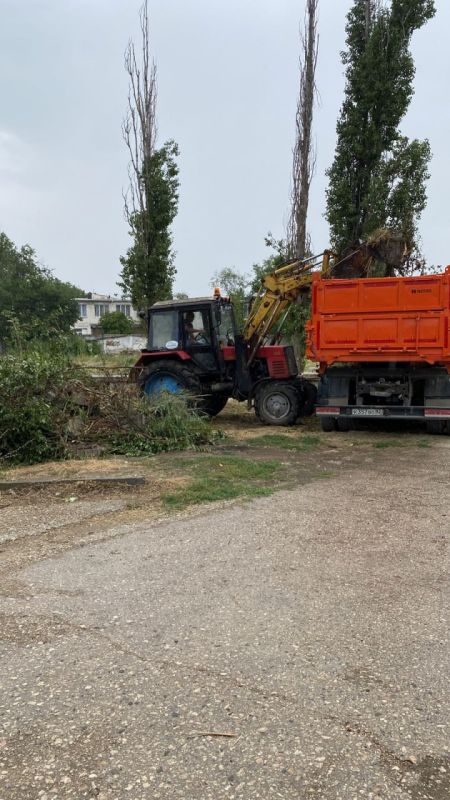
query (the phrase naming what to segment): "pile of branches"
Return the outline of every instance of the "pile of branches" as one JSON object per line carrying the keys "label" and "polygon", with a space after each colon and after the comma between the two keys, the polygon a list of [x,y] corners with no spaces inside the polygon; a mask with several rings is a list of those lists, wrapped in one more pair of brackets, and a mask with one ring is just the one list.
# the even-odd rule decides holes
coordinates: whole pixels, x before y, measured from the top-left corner
{"label": "pile of branches", "polygon": [[102,444],[109,453],[135,455],[200,447],[213,443],[217,436],[206,417],[195,410],[187,397],[164,393],[152,398],[143,397],[134,383],[110,382],[106,376],[99,380],[84,376],[71,381],[67,389],[71,396],[73,408],[78,408],[78,413],[69,426],[76,435],[76,439],[88,444]]}
{"label": "pile of branches", "polygon": [[411,252],[407,240],[401,233],[387,229],[380,229],[372,234],[366,241],[353,243],[339,255],[333,267],[333,277],[340,278],[381,277],[388,277],[405,274],[409,270]]}
{"label": "pile of branches", "polygon": [[196,412],[182,396],[161,395],[155,401],[142,398],[135,385],[91,376],[86,369],[76,366],[65,357],[38,353],[28,353],[24,355],[6,355],[0,358],[0,463],[31,463],[69,457],[92,445],[99,447],[103,452],[137,455],[205,446],[215,440],[216,435],[207,420]]}

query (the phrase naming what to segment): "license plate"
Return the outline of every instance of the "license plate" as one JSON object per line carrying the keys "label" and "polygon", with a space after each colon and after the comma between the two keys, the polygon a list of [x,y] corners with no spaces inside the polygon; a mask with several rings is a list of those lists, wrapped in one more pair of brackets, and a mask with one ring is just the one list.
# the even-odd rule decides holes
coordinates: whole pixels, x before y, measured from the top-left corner
{"label": "license plate", "polygon": [[384,416],[384,410],[381,408],[355,408],[351,410],[352,416],[371,417],[379,417]]}

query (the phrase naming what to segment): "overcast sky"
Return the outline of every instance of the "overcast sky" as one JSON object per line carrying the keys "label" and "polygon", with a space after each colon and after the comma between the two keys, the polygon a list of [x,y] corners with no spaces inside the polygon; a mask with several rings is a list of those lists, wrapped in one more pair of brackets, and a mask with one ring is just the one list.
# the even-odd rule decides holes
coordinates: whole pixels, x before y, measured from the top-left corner
{"label": "overcast sky", "polygon": [[[158,114],[159,144],[172,137],[180,144],[180,209],[174,228],[177,270],[176,289],[194,295],[208,292],[212,274],[225,266],[248,272],[253,263],[269,255],[263,239],[269,230],[280,239],[284,234],[289,207],[290,175],[298,78],[298,31],[305,0],[149,0],[153,54],[158,66]],[[126,106],[127,83],[122,57],[129,37],[138,39],[138,0],[0,0],[0,226],[16,244],[31,243],[41,261],[59,277],[89,290],[116,293],[120,257],[130,244],[123,216],[122,189],[126,187],[127,156],[121,137],[121,122]],[[449,137],[450,127],[448,36],[450,32],[450,2],[437,0],[437,17],[415,36],[413,48],[417,66],[416,93],[402,129],[407,135],[430,139],[433,155],[428,207],[421,222],[423,248],[430,264],[450,263],[447,192],[450,181]],[[309,226],[316,252],[329,245],[324,210],[325,171],[332,161],[335,143],[335,124],[342,98],[343,80],[339,54],[344,44],[345,16],[351,0],[320,0],[318,85],[321,101],[314,120],[318,157],[310,207]]]}

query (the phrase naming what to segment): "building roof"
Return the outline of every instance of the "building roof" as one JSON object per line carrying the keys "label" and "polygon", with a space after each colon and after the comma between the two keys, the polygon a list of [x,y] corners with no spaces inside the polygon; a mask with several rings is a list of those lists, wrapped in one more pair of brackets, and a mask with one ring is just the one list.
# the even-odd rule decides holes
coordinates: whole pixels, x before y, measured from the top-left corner
{"label": "building roof", "polygon": [[84,303],[94,303],[98,304],[105,303],[127,303],[132,305],[131,300],[127,298],[106,296],[102,295],[95,294],[91,297],[80,297],[74,298],[77,302]]}
{"label": "building roof", "polygon": [[206,297],[202,297],[183,299],[173,299],[165,301],[159,301],[152,305],[150,309],[156,309],[168,307],[177,307],[196,306],[200,305],[211,304],[215,299],[211,296]]}

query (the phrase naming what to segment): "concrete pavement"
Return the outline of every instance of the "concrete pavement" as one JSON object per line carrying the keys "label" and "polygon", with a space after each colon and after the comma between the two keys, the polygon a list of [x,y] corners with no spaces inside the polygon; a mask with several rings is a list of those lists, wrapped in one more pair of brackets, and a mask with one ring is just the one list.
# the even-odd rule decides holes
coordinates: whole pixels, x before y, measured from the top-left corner
{"label": "concrete pavement", "polygon": [[448,597],[448,541],[450,514],[448,499],[449,442],[443,439],[431,448],[381,450],[363,466],[256,501],[206,509],[167,521],[113,525],[110,540],[71,548],[60,556],[39,561],[14,576],[21,591],[0,598],[0,723],[0,800],[126,800],[238,800],[283,798],[444,800],[450,796]]}

